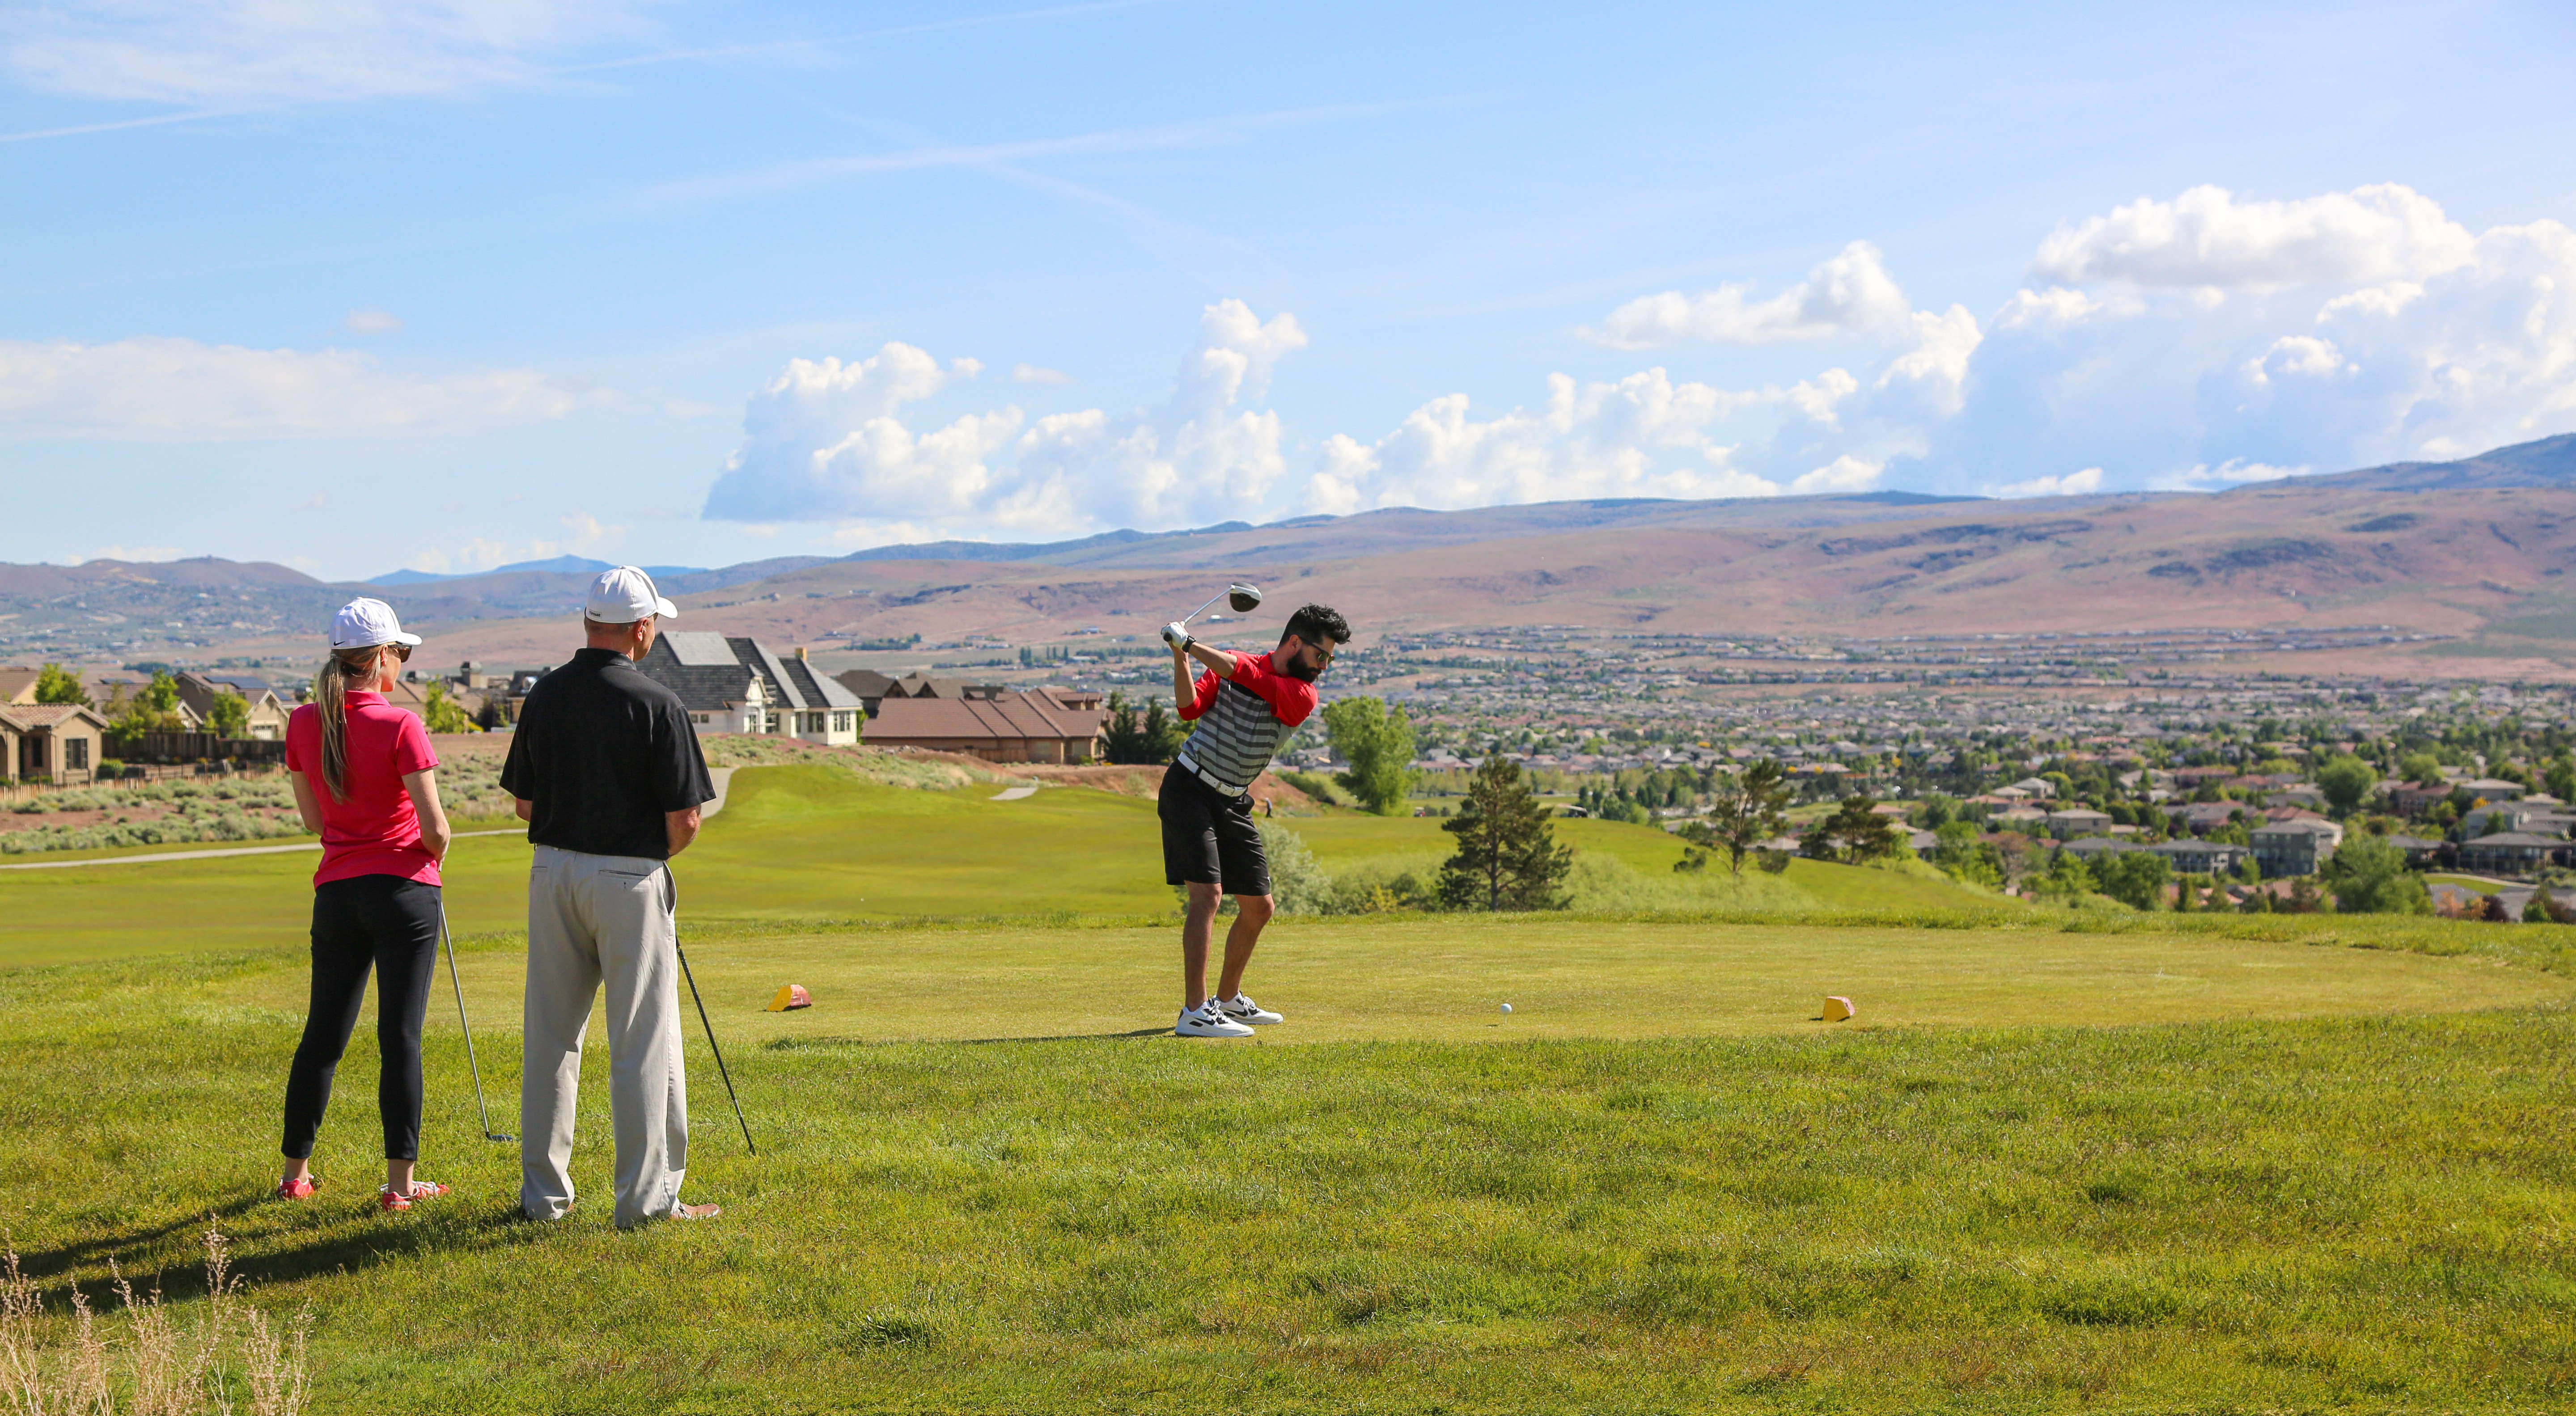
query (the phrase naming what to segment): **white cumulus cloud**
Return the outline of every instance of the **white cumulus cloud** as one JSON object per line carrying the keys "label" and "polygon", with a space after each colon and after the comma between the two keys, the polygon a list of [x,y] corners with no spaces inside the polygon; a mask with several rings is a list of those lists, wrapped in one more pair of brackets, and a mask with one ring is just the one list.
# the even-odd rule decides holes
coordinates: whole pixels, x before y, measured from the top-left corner
{"label": "white cumulus cloud", "polygon": [[1165,405],[1122,415],[1094,409],[1029,420],[1017,405],[962,416],[932,432],[915,433],[900,411],[980,372],[974,360],[958,360],[943,369],[930,354],[896,343],[860,364],[795,360],[745,411],[745,439],[710,493],[705,515],[730,520],[841,520],[889,529],[1072,531],[1095,525],[1174,525],[1261,510],[1288,469],[1279,416],[1259,404],[1277,361],[1307,343],[1291,314],[1262,320],[1240,301],[1226,300],[1205,309],[1199,343],[1186,360]]}
{"label": "white cumulus cloud", "polygon": [[[1551,375],[1546,405],[1477,421],[1464,394],[1436,398],[1411,412],[1394,431],[1370,443],[1337,434],[1325,444],[1323,465],[1311,481],[1309,499],[1315,511],[1345,512],[1396,504],[1446,508],[1561,499],[1628,496],[1729,497],[1777,495],[1778,484],[1729,466],[1730,449],[1711,439],[1712,430],[1741,408],[1785,401],[1785,393],[1741,394],[1698,383],[1676,384],[1658,367],[1614,383],[1581,383],[1563,374]],[[1830,395],[1809,389],[1810,399],[1830,411]]]}
{"label": "white cumulus cloud", "polygon": [[2240,201],[2219,186],[2195,186],[2168,203],[2146,198],[2057,231],[2043,241],[2032,266],[2036,274],[2063,286],[2115,280],[2148,287],[2232,289],[2375,282],[2426,275],[2455,268],[2468,261],[2474,238],[2434,201],[2401,184],[2382,184],[2291,201]]}
{"label": "white cumulus cloud", "polygon": [[1818,339],[1849,333],[1904,333],[1914,312],[1905,294],[1886,270],[1881,252],[1868,241],[1856,241],[1811,270],[1804,280],[1765,300],[1748,299],[1751,286],[1737,282],[1691,296],[1674,290],[1631,300],[1612,311],[1599,328],[1580,332],[1591,342],[1616,349],[1646,349],[1694,341],[1752,345]]}
{"label": "white cumulus cloud", "polygon": [[1853,493],[1870,490],[1885,471],[1885,463],[1847,454],[1799,476],[1790,483],[1789,492],[1794,495]]}
{"label": "white cumulus cloud", "polygon": [[344,351],[261,350],[162,337],[138,337],[107,344],[0,341],[0,437],[76,437],[126,440],[207,441],[448,431],[499,424],[554,420],[622,407],[620,395],[582,380],[517,368],[424,378],[387,372],[371,355]]}
{"label": "white cumulus cloud", "polygon": [[1985,488],[1988,495],[2008,499],[2092,494],[2102,489],[2105,474],[2102,468],[2093,467],[2062,475],[2042,476],[2020,482]]}

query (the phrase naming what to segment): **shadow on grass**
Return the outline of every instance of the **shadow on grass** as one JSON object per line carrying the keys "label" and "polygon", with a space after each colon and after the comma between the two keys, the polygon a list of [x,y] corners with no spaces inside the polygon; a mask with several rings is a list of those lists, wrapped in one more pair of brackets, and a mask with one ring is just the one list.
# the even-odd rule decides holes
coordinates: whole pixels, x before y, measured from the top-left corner
{"label": "shadow on grass", "polygon": [[[203,1236],[210,1227],[227,1236],[231,1273],[255,1285],[287,1283],[324,1274],[359,1271],[390,1259],[534,1242],[552,1229],[526,1220],[515,1203],[396,1217],[379,1214],[370,1192],[362,1209],[352,1209],[345,1200],[327,1210],[277,1200],[258,1190],[177,1220],[138,1226],[19,1256],[23,1272],[40,1284],[46,1299],[65,1303],[76,1289],[97,1305],[106,1303],[115,1288],[110,1266],[140,1295],[158,1291],[173,1302],[204,1297],[208,1286]],[[266,1226],[253,1217],[266,1215],[285,1222]]]}
{"label": "shadow on grass", "polygon": [[1149,1027],[1134,1030],[1085,1034],[1037,1035],[955,1039],[893,1038],[868,1039],[844,1036],[772,1039],[760,1045],[762,1051],[776,1052],[890,1046],[911,1044],[964,1045],[1034,1044],[1059,1042],[1132,1040],[1173,1035],[1170,1027]]}

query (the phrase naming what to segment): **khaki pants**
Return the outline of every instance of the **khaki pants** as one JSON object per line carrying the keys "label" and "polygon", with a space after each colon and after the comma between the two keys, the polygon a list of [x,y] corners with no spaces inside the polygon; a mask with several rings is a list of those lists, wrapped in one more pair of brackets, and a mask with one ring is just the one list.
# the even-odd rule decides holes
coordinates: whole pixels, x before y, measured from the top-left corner
{"label": "khaki pants", "polygon": [[677,1208],[686,1165],[687,1120],[675,920],[676,888],[664,862],[648,858],[593,855],[538,845],[529,884],[529,948],[523,1024],[522,1209],[531,1219],[560,1219],[575,1198],[568,1167],[573,1145],[582,1048],[587,1018],[604,981],[615,1156],[615,1222],[620,1229],[669,1215]]}

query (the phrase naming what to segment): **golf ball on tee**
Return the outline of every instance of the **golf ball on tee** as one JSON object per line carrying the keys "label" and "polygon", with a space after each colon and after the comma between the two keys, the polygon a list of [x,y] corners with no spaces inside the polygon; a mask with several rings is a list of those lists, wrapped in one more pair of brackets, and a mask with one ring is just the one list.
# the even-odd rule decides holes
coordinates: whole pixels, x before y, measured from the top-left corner
{"label": "golf ball on tee", "polygon": [[1512,1005],[1507,1002],[1500,1005],[1500,1011],[1504,1014],[1510,1014],[1513,1010]]}

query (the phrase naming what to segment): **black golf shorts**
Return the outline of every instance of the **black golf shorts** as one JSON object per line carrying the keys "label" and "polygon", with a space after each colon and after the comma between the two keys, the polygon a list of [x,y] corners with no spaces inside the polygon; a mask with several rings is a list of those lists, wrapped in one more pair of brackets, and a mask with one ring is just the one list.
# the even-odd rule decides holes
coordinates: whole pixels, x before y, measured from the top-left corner
{"label": "black golf shorts", "polygon": [[1205,883],[1219,885],[1227,895],[1268,896],[1271,889],[1267,863],[1249,796],[1224,796],[1176,763],[1169,767],[1161,786],[1158,803],[1168,884]]}

